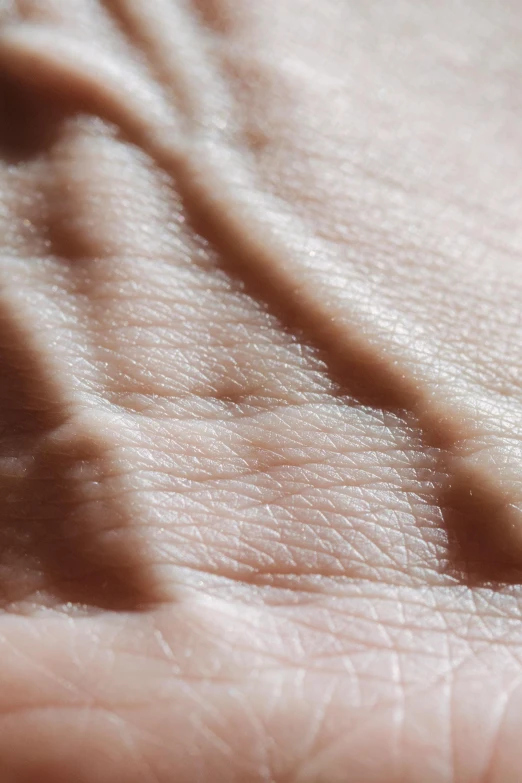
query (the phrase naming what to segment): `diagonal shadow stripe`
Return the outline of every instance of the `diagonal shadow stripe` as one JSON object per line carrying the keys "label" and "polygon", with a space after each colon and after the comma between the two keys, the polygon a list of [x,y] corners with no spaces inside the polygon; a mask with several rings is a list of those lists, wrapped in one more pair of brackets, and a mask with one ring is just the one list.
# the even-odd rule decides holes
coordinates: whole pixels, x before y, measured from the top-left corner
{"label": "diagonal shadow stripe", "polygon": [[[448,571],[463,584],[521,583],[520,566],[522,555],[521,512],[502,485],[502,467],[492,459],[491,468],[474,469],[462,446],[473,437],[473,425],[449,404],[443,406],[450,415],[443,415],[440,402],[446,391],[432,387],[408,365],[401,366],[400,353],[394,354],[392,337],[369,340],[355,318],[351,323],[349,311],[340,318],[326,310],[308,272],[300,264],[299,254],[305,251],[307,237],[300,248],[284,241],[286,228],[273,219],[278,209],[267,209],[263,194],[257,194],[248,172],[241,170],[231,149],[213,139],[210,147],[200,133],[197,116],[193,121],[193,138],[174,136],[170,127],[158,132],[119,77],[109,73],[103,83],[70,60],[70,47],[65,47],[62,58],[50,57],[40,41],[5,37],[0,48],[0,61],[8,63],[11,77],[46,93],[50,100],[59,102],[70,111],[92,112],[117,125],[128,141],[141,147],[176,183],[194,227],[218,249],[227,270],[241,279],[255,296],[263,300],[287,328],[300,334],[321,351],[342,394],[401,416],[420,431],[426,444],[439,449],[442,472],[448,477],[439,494],[450,541]],[[29,73],[26,66],[31,58],[41,66]],[[284,258],[284,263],[274,262],[275,257]],[[190,80],[190,74],[183,73],[184,81]]]}

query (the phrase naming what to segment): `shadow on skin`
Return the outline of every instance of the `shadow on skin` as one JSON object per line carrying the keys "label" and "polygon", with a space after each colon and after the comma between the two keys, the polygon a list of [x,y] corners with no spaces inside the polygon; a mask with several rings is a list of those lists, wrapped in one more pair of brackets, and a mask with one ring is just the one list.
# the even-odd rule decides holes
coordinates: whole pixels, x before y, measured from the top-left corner
{"label": "shadow on skin", "polygon": [[[0,606],[11,609],[21,602],[79,606],[88,610],[137,610],[159,599],[136,553],[140,548],[133,544],[128,515],[113,485],[116,470],[103,429],[94,423],[72,423],[59,383],[54,383],[44,359],[32,343],[30,331],[18,323],[18,316],[10,312],[9,301],[0,299],[0,491]],[[60,103],[4,76],[0,80],[0,155],[6,164],[22,165],[48,150],[58,137],[62,123],[68,113]]]}
{"label": "shadow on skin", "polygon": [[0,158],[8,164],[17,164],[30,161],[46,151],[57,140],[63,115],[63,109],[55,103],[49,102],[48,97],[17,82],[4,73],[0,75]]}
{"label": "shadow on skin", "polygon": [[0,606],[10,610],[21,602],[51,605],[73,605],[90,610],[137,610],[159,599],[136,554],[141,549],[133,541],[124,503],[119,502],[117,488],[112,487],[114,467],[109,444],[95,427],[64,421],[58,393],[48,382],[46,373],[30,350],[27,336],[16,332],[8,318],[2,316],[0,304],[2,382],[0,390],[1,429],[0,457]]}
{"label": "shadow on skin", "polygon": [[[19,426],[30,431],[25,437],[27,454],[37,454],[21,478],[3,480],[1,489],[2,523],[0,542],[0,588],[10,603],[14,572],[30,570],[50,586],[55,601],[84,604],[101,609],[134,609],[152,601],[154,592],[130,552],[132,533],[118,535],[109,546],[101,533],[115,523],[122,532],[129,524],[117,503],[98,497],[101,514],[94,513],[86,495],[85,473],[91,473],[91,485],[102,486],[111,469],[106,445],[87,432],[54,446],[51,435],[60,422],[47,419],[47,411],[61,408],[55,390],[47,387],[45,368],[38,366],[38,356],[30,356],[25,335],[9,332],[9,315],[3,317],[3,353],[4,399],[17,399],[19,424],[10,425],[13,437]],[[421,431],[424,442],[439,449],[442,473],[448,477],[439,494],[447,530],[449,564],[446,571],[462,585],[522,584],[518,549],[509,543],[510,512],[500,494],[484,490],[475,476],[455,473],[452,437],[430,425],[429,417],[420,422],[416,412],[419,406],[414,386],[390,371],[380,357],[372,358],[356,337],[348,335],[340,341],[320,312],[310,312],[279,283],[261,257],[262,253],[255,241],[244,241],[222,217],[213,200],[205,199],[185,171],[178,170],[176,161],[145,144],[132,127],[127,130],[129,141],[145,147],[155,162],[175,179],[194,229],[218,249],[227,272],[241,279],[250,295],[264,301],[284,327],[318,349],[342,398],[391,412]],[[49,95],[39,86],[37,95],[15,79],[1,85],[5,119],[0,131],[0,149],[6,162],[24,162],[46,150],[58,133],[62,119],[79,111],[103,114],[99,104],[91,105],[83,92],[75,105],[70,90],[64,86],[63,96],[56,88],[56,78]],[[51,234],[57,250],[63,252],[59,225]],[[250,263],[256,252],[260,257]]]}

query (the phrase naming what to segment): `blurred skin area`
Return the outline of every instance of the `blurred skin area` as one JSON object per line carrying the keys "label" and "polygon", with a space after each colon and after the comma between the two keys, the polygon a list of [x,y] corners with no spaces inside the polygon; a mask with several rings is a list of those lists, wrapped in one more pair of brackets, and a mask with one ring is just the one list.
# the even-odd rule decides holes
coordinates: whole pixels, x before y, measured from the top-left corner
{"label": "blurred skin area", "polygon": [[522,778],[522,287],[522,9],[511,0],[0,0],[0,781],[9,783],[518,783]]}

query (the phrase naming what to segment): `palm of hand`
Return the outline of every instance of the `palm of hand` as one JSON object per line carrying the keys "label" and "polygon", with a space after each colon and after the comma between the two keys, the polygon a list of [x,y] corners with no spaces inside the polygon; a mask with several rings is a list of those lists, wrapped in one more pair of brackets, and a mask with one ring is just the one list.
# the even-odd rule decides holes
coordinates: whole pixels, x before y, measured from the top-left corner
{"label": "palm of hand", "polygon": [[[520,629],[520,291],[517,183],[509,176],[521,157],[510,76],[519,64],[515,46],[520,22],[506,3],[493,19],[448,3],[435,11],[407,3],[383,16],[372,4],[242,3],[149,3],[19,3],[6,14],[0,49],[4,72],[0,220],[5,244],[1,260],[2,448],[0,455],[2,640],[0,762],[2,781],[203,781],[505,783],[518,780],[522,635]],[[480,65],[483,47],[500,52],[496,67]]]}

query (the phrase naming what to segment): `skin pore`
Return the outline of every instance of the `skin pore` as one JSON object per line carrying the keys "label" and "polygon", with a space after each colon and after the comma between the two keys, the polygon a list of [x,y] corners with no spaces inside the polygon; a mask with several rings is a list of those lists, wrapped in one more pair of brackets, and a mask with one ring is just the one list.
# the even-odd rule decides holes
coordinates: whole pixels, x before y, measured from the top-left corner
{"label": "skin pore", "polygon": [[158,783],[513,783],[521,778],[518,741],[522,726],[522,444],[521,185],[522,142],[520,93],[522,14],[511,0],[412,2],[277,0],[20,0],[0,3],[0,649],[0,778],[3,782]]}

